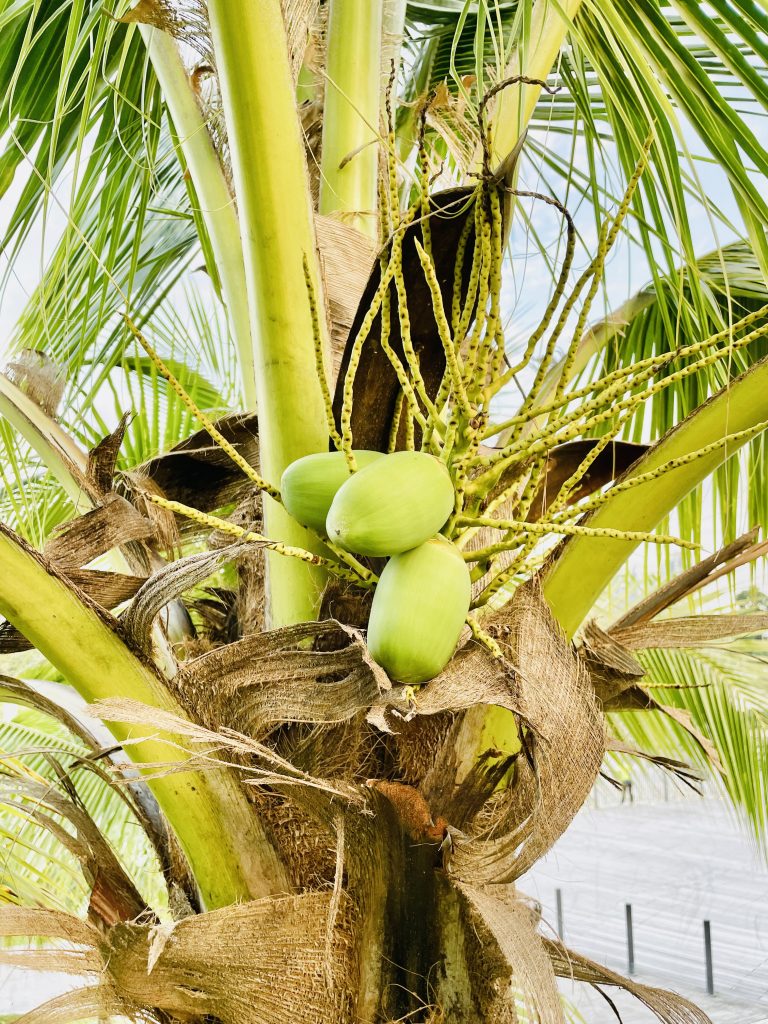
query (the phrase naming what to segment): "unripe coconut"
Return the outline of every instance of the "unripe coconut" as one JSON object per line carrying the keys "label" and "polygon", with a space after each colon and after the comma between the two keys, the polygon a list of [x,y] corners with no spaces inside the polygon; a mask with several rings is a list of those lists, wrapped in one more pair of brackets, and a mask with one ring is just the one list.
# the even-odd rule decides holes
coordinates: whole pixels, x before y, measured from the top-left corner
{"label": "unripe coconut", "polygon": [[[308,455],[291,463],[283,473],[280,486],[283,503],[290,515],[300,523],[324,534],[327,514],[337,491],[351,476],[344,453],[336,451]],[[357,449],[354,453],[357,465],[361,468],[369,465],[376,460],[384,457],[382,452]]]}
{"label": "unripe coconut", "polygon": [[454,508],[454,490],[450,475],[444,463],[425,452],[401,451],[390,454],[352,475],[338,491],[331,505],[326,522],[326,533],[330,540],[351,552],[371,556],[395,555],[416,547],[437,533],[445,523]]}
{"label": "unripe coconut", "polygon": [[392,557],[385,566],[375,590],[367,633],[368,646],[374,659],[394,679],[406,684],[424,683],[440,673],[453,655],[469,610],[471,595],[471,584],[469,570],[459,550],[444,537],[436,536],[412,550]]}

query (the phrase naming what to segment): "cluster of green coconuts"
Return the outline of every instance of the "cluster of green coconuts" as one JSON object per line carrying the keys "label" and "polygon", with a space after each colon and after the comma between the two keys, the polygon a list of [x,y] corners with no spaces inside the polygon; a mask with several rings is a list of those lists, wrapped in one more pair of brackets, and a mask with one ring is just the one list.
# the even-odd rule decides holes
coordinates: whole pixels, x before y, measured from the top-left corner
{"label": "cluster of green coconuts", "polygon": [[454,509],[454,487],[445,464],[430,454],[410,450],[387,454],[359,449],[353,453],[359,470],[351,475],[343,452],[311,454],[292,463],[282,475],[281,492],[285,508],[298,522],[326,536],[331,542],[356,555],[388,558],[375,589],[367,634],[369,650],[377,663],[394,679],[410,685],[424,682],[439,674],[453,655],[469,609],[472,589],[468,567],[457,547],[439,533]]}

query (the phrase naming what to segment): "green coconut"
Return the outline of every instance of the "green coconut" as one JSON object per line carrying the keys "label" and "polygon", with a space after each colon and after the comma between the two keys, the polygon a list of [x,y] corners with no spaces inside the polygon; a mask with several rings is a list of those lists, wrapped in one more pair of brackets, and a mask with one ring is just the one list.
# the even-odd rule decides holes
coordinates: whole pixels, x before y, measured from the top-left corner
{"label": "green coconut", "polygon": [[[335,496],[340,487],[351,478],[347,462],[342,452],[325,452],[306,456],[295,461],[288,466],[282,475],[280,487],[283,503],[290,515],[300,523],[321,533],[325,532],[326,517]],[[363,468],[384,457],[382,452],[357,449],[354,453],[358,467]]]}
{"label": "green coconut", "polygon": [[447,520],[454,508],[454,490],[450,475],[444,463],[425,452],[401,451],[387,455],[354,474],[340,487],[333,500],[326,521],[326,534],[330,540],[349,551],[368,556],[383,556],[394,555],[418,546],[438,532]]}
{"label": "green coconut", "polygon": [[406,684],[423,683],[439,674],[451,659],[463,628],[471,600],[471,584],[469,570],[459,549],[444,537],[435,536],[410,551],[391,557],[381,575],[374,594],[367,635],[369,649],[374,659],[393,679]]}

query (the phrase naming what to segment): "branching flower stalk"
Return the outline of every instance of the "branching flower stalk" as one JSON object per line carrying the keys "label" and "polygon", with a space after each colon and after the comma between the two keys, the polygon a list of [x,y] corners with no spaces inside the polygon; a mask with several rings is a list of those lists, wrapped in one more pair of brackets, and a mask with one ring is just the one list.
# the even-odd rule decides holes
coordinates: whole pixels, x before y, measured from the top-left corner
{"label": "branching flower stalk", "polygon": [[402,226],[396,234],[389,265],[394,267],[394,274],[398,303],[398,314],[403,350],[409,367],[414,389],[427,414],[436,421],[438,417],[434,404],[428,394],[411,336],[410,317],[407,300],[407,286],[403,272],[403,261],[402,244],[404,232]]}
{"label": "branching flower stalk", "polygon": [[275,500],[281,502],[281,497],[279,489],[265,480],[260,475],[221,433],[207,415],[202,412],[187,392],[165,364],[139,328],[135,324],[127,313],[123,318],[129,330],[145,351],[158,372],[168,383],[198,421],[210,435],[212,439],[259,489],[267,493]]}
{"label": "branching flower stalk", "polygon": [[343,439],[336,428],[328,377],[325,361],[324,341],[320,326],[318,304],[310,267],[305,253],[303,259],[304,274],[312,322],[316,369],[321,386],[329,434],[337,450],[344,451],[351,472],[355,471],[357,467],[351,449],[345,451]]}
{"label": "branching flower stalk", "polygon": [[[568,390],[573,355],[601,280],[606,258],[626,216],[648,155],[649,139],[616,215],[603,225],[596,256],[565,299],[565,284],[573,257],[574,231],[570,215],[561,207],[568,229],[568,243],[557,288],[517,367],[504,368],[505,343],[500,314],[503,237],[501,185],[486,177],[477,183],[458,243],[449,315],[438,278],[429,219],[435,214],[428,197],[429,168],[422,160],[421,194],[402,217],[393,205],[398,192],[392,141],[388,136],[380,192],[388,197],[387,223],[393,231],[380,257],[380,282],[351,347],[342,388],[342,406],[337,426],[326,368],[318,302],[306,258],[304,272],[312,324],[316,366],[323,396],[330,443],[343,452],[351,473],[358,469],[353,453],[352,414],[356,374],[377,317],[380,323],[379,341],[398,379],[399,394],[389,432],[388,450],[420,447],[445,461],[454,484],[454,509],[442,532],[457,543],[477,585],[472,607],[481,609],[511,581],[540,560],[541,545],[550,537],[590,537],[695,548],[689,540],[655,533],[588,526],[581,519],[611,495],[678,468],[723,446],[742,443],[762,431],[766,423],[728,436],[697,451],[615,485],[612,490],[573,503],[572,499],[595,463],[649,397],[768,334],[768,322],[748,330],[768,308],[749,315],[712,337],[609,373],[586,387]],[[412,339],[403,256],[406,232],[420,230],[413,243],[429,294],[445,367],[439,386],[430,395]],[[362,587],[376,586],[377,577],[350,554],[324,540],[330,556],[284,544],[176,502],[152,495],[153,503],[230,535],[260,544],[274,552],[324,567],[339,578]],[[603,431],[560,488],[544,514],[537,518],[531,512],[545,482],[550,451],[559,444]],[[531,359],[556,315],[531,389],[516,416],[495,427],[488,425],[490,399]],[[256,485],[279,499],[279,491],[249,466],[189,397],[129,317],[125,321],[154,364],[217,443]],[[535,402],[564,326],[585,288],[586,292],[553,399],[537,408]],[[498,449],[482,449],[482,441],[501,428],[513,430],[512,440]],[[483,632],[477,620],[467,621],[475,637],[491,650],[494,641]],[[391,341],[392,315],[399,319],[402,357],[396,352]],[[469,542],[490,530],[504,535],[472,549]],[[654,381],[673,361],[690,358],[689,364]],[[465,266],[473,229],[472,261],[465,289]]]}
{"label": "branching flower stalk", "polygon": [[[577,281],[563,307],[551,334],[533,384],[520,411],[523,415],[534,405],[552,363],[557,343],[581,293],[591,278],[591,284],[581,310],[578,322],[565,356],[563,371],[554,398],[560,398],[568,381],[579,343],[594,298],[601,283],[606,259],[617,238],[646,165],[648,154],[654,136],[650,134],[645,143],[642,153],[618,210],[612,222],[604,222],[601,228],[596,256]],[[509,370],[496,382],[494,393],[510,381],[529,363],[537,342],[544,334],[562,294],[560,288],[565,286],[562,272],[553,298],[539,327],[530,340],[521,362]],[[568,220],[568,248],[575,240],[572,222]],[[563,269],[570,268],[572,253],[567,250]]]}
{"label": "branching flower stalk", "polygon": [[654,139],[654,133],[650,132],[646,140],[642,152],[616,214],[604,240],[602,238],[593,267],[593,280],[580,312],[578,320],[568,347],[561,374],[555,393],[555,400],[562,396],[568,383],[581,339],[595,297],[603,278],[606,259],[612,248],[629,211],[631,203],[643,173],[647,166],[649,153]]}
{"label": "branching flower stalk", "polygon": [[[386,279],[387,286],[383,293],[381,308],[382,312],[381,346],[395,371],[405,403],[406,424],[412,424],[415,419],[426,434],[428,427],[426,418],[420,409],[418,399],[411,380],[402,363],[389,342],[391,327],[391,299],[389,285],[394,274],[394,266],[381,257],[382,285]],[[346,399],[349,403],[349,414],[351,418],[351,404],[353,397],[352,387],[348,385],[349,371],[344,383]],[[394,244],[402,244],[402,229],[398,229]],[[413,437],[407,447],[413,449]],[[407,214],[403,222],[410,222],[410,218]]]}
{"label": "branching flower stalk", "polygon": [[416,240],[415,244],[422,268],[430,290],[439,336],[445,353],[447,370],[450,380],[450,385],[458,406],[468,421],[472,418],[472,412],[464,382],[464,374],[460,356],[453,344],[434,265],[430,253]]}
{"label": "branching flower stalk", "polygon": [[[565,219],[567,237],[565,253],[560,273],[551,298],[538,325],[530,337],[520,361],[509,368],[495,383],[495,392],[504,387],[529,365],[538,343],[547,331],[565,292],[568,282],[575,252],[576,238],[577,233],[572,217],[559,201],[540,193],[515,190],[513,196],[523,198],[533,198],[544,201],[559,210]],[[516,416],[525,416],[526,412],[520,412]]]}
{"label": "branching flower stalk", "polygon": [[429,188],[430,184],[430,168],[429,155],[425,143],[427,104],[425,103],[422,109],[420,120],[420,128],[418,150],[418,157],[421,174],[421,228],[423,248],[431,262],[433,257],[431,236]]}
{"label": "branching flower stalk", "polygon": [[668,461],[651,471],[641,473],[614,484],[610,491],[598,494],[584,500],[568,509],[554,512],[552,519],[572,518],[593,511],[603,505],[609,498],[647,482],[658,479],[664,475],[716,452],[724,448],[737,447],[758,436],[768,428],[768,419],[744,430],[725,435],[712,443],[688,454]]}
{"label": "branching flower stalk", "polygon": [[631,420],[634,410],[630,410],[617,418],[612,427],[601,437],[597,441],[593,448],[569,477],[565,480],[548,509],[549,516],[564,508],[579,485],[588,474],[591,467],[599,457],[620,434],[623,429]]}
{"label": "branching flower stalk", "polygon": [[[493,529],[513,531],[518,538],[526,539],[531,536],[563,535],[604,537],[608,539],[631,540],[666,545],[674,545],[693,550],[697,548],[697,544],[673,536],[639,532],[624,531],[605,528],[596,528],[554,521],[544,518],[534,522],[522,520],[498,520],[484,517],[464,519],[460,516],[457,521],[469,525],[477,525]],[[478,550],[464,553],[465,561],[480,561],[518,545],[503,541]]]}
{"label": "branching flower stalk", "polygon": [[373,586],[378,579],[374,574],[360,565],[361,572],[347,570],[342,564],[304,549],[276,542],[261,534],[244,528],[225,519],[206,513],[180,502],[167,499],[159,495],[146,493],[145,498],[153,504],[211,529],[270,550],[287,557],[295,558],[310,564],[325,567],[340,578],[361,586]]}
{"label": "branching flower stalk", "polygon": [[[462,286],[467,247],[470,235],[474,226],[471,218],[467,218],[459,239],[456,253],[452,299],[452,312],[451,327],[454,336],[458,336],[462,313]],[[468,300],[472,295],[471,287],[468,294]],[[475,263],[473,259],[472,271],[475,271]]]}
{"label": "branching flower stalk", "polygon": [[[592,395],[597,399],[599,393],[625,380],[625,389],[648,379],[673,362],[697,354],[724,341],[728,341],[729,349],[726,355],[745,344],[749,344],[764,334],[759,328],[757,334],[751,334],[735,342],[734,334],[758,321],[764,321],[768,315],[768,304],[737,320],[727,328],[701,341],[685,346],[620,367],[582,387],[569,392],[540,406],[517,413],[506,421],[490,424],[484,434],[484,438],[507,433],[516,426],[538,418],[556,409],[562,408],[573,402]],[[639,376],[649,371],[648,376]]]}
{"label": "branching flower stalk", "polygon": [[[492,228],[486,209],[486,191],[480,187],[475,198],[476,216],[475,230],[479,241],[479,252],[480,266],[478,276],[477,299],[477,307],[475,315],[475,324],[467,343],[465,360],[467,384],[474,382],[474,372],[477,361],[477,354],[483,332],[489,327],[486,322],[487,308],[492,288],[491,274],[492,252],[492,244],[491,240]],[[462,344],[473,310],[468,300],[463,311],[458,342]]]}
{"label": "branching flower stalk", "polygon": [[385,111],[387,125],[385,161],[386,169],[386,181],[380,184],[380,193],[389,200],[382,204],[382,211],[386,211],[382,219],[382,226],[384,233],[384,241],[388,236],[388,232],[393,235],[400,225],[400,198],[397,177],[397,159],[396,126],[392,103],[392,94],[395,88],[397,76],[396,69],[393,63],[385,96]]}
{"label": "branching flower stalk", "polygon": [[[677,384],[683,379],[723,359],[730,359],[733,353],[768,334],[768,323],[746,335],[730,343],[728,347],[703,357],[658,381],[641,392],[617,401],[619,395],[626,393],[627,387],[621,382],[606,390],[596,398],[533,433],[489,454],[475,457],[471,463],[486,470],[486,479],[475,483],[482,489],[488,479],[497,478],[503,471],[537,453],[585,434],[626,410],[634,410],[659,392]],[[657,367],[651,367],[631,380],[633,386],[646,382],[656,375]],[[712,340],[688,347],[688,351],[710,346]],[[675,353],[671,358],[679,358]]]}
{"label": "branching flower stalk", "polygon": [[466,620],[471,630],[474,639],[486,647],[493,657],[500,661],[504,660],[503,654],[499,645],[488,632],[483,629],[478,621],[475,617],[470,615]]}

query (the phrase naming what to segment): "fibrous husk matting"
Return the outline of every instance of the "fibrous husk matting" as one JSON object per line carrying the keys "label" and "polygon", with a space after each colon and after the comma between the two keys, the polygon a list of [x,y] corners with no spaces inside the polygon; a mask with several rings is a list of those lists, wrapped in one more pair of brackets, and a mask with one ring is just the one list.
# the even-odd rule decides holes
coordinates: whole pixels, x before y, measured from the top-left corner
{"label": "fibrous husk matting", "polygon": [[[92,1017],[117,1013],[136,1019],[161,1012],[181,1021],[210,1015],[225,1024],[292,1024],[349,1019],[348,1007],[354,976],[350,969],[349,952],[353,913],[347,899],[332,909],[333,894],[327,891],[260,900],[186,918],[169,926],[125,922],[102,932],[66,915],[8,907],[0,916],[0,934],[7,936],[34,936],[64,940],[69,948],[45,949],[44,969],[79,975],[91,980],[85,997],[79,992],[41,1007],[21,1019],[26,1024],[82,1018],[83,998],[88,999]],[[334,912],[333,940],[328,944],[327,923],[331,908]],[[26,960],[10,951],[11,962],[23,965]]]}
{"label": "fibrous husk matting", "polygon": [[[76,830],[59,837],[81,861],[92,891],[90,921],[11,908],[0,913],[0,931],[7,936],[51,937],[54,942],[7,949],[4,959],[35,969],[63,970],[85,979],[87,987],[48,1003],[26,1021],[56,1022],[117,1013],[135,1019],[192,1020],[211,1015],[224,1024],[278,1024],[282,1021],[352,1024],[404,1009],[399,992],[412,975],[429,977],[423,1020],[485,1020],[563,1024],[555,977],[566,972],[595,985],[621,985],[642,999],[664,1024],[705,1024],[707,1016],[672,994],[637,986],[542,937],[538,916],[512,884],[555,844],[583,803],[599,771],[606,746],[602,693],[641,691],[642,669],[622,640],[663,636],[659,629],[626,629],[620,638],[591,625],[578,651],[554,621],[535,578],[518,587],[511,602],[482,621],[496,648],[468,639],[443,673],[417,691],[393,684],[372,660],[360,631],[328,619],[250,635],[184,663],[170,686],[190,719],[123,699],[103,702],[92,709],[106,720],[154,727],[178,737],[192,761],[176,762],[170,743],[167,763],[147,766],[150,773],[235,770],[255,794],[254,803],[297,892],[162,923],[144,903],[69,791],[61,795],[37,792],[38,783],[14,779],[10,800],[38,799],[37,818],[55,834],[64,819]],[[152,623],[164,603],[241,551],[238,545],[181,560],[160,572],[134,603],[123,632],[136,647],[147,649]],[[522,737],[517,755],[480,750],[471,772],[462,774],[460,753],[478,706],[501,708]],[[684,775],[686,766],[670,762],[661,766]],[[739,632],[738,622],[715,627]],[[425,921],[435,922],[416,942]]]}

